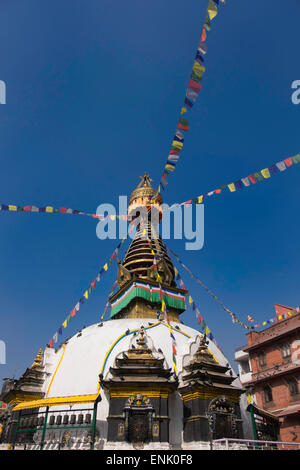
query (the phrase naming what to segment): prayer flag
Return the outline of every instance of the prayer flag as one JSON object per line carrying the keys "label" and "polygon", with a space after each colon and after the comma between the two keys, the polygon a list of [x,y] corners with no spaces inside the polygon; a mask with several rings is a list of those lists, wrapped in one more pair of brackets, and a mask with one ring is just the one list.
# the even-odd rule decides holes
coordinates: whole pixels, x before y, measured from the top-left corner
{"label": "prayer flag", "polygon": [[188,84],[188,88],[191,89],[192,89],[197,92],[199,92],[202,86],[201,84],[196,82],[192,80],[190,80]]}
{"label": "prayer flag", "polygon": [[210,20],[214,19],[217,14],[218,14],[218,10],[216,6],[212,1],[213,0],[209,0],[209,4],[207,10],[208,15]]}
{"label": "prayer flag", "polygon": [[204,21],[204,26],[206,30],[206,31],[210,31],[211,29],[211,25],[210,20],[208,14],[206,14],[205,23]]}
{"label": "prayer flag", "polygon": [[261,172],[259,171],[260,172],[256,172],[254,175],[258,181],[262,181],[263,179]]}
{"label": "prayer flag", "polygon": [[205,71],[206,70],[204,66],[199,64],[197,61],[195,61],[193,67],[193,69],[192,69],[195,74],[200,78],[202,77]]}
{"label": "prayer flag", "polygon": [[262,174],[264,178],[270,178],[270,173],[268,168],[264,168],[266,169],[261,170],[261,174]]}
{"label": "prayer flag", "polygon": [[207,46],[205,42],[201,41],[200,41],[198,45],[198,50],[201,54],[205,55],[207,52]]}
{"label": "prayer flag", "polygon": [[[185,102],[190,100],[194,101],[195,102],[198,96],[198,92],[192,89],[187,89],[186,94]],[[194,104],[190,101],[191,105],[190,107],[194,106],[192,105]]]}
{"label": "prayer flag", "polygon": [[284,162],[285,161],[281,161],[281,162],[276,163],[277,168],[281,171],[282,171],[286,170],[286,166]]}
{"label": "prayer flag", "polygon": [[284,160],[284,161],[287,167],[288,165],[288,167],[291,166],[293,163],[293,161],[291,157],[287,158]]}
{"label": "prayer flag", "polygon": [[245,186],[249,186],[250,184],[249,179],[247,176],[246,178],[242,178],[241,180]]}
{"label": "prayer flag", "polygon": [[249,177],[248,177],[252,184],[256,184],[257,181],[255,176],[253,175],[249,175]]}

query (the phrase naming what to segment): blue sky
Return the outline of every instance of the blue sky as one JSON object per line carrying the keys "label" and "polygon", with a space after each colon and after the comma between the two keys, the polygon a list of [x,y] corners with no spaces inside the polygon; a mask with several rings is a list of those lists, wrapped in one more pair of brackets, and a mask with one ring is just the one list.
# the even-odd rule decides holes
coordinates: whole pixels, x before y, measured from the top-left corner
{"label": "blue sky", "polygon": [[[0,148],[1,152],[0,203],[7,204],[67,207],[93,212],[102,201],[117,204],[119,195],[130,194],[145,171],[149,171],[156,186],[159,181],[178,119],[206,11],[207,1],[154,0],[150,2],[94,0],[54,0],[50,2],[11,0],[2,2],[0,22],[1,79],[7,84],[7,105],[0,105]],[[164,198],[167,203],[181,202],[243,177],[299,152],[300,105],[291,104],[291,83],[300,78],[298,35],[300,8],[298,0],[228,0],[213,22],[207,41],[206,70],[198,100],[190,114],[190,128],[176,172],[170,176]],[[205,206],[205,245],[200,252],[185,251],[183,241],[171,240],[168,244],[196,274],[206,284],[245,322],[249,313],[260,322],[274,315],[274,302],[296,307],[299,302],[299,164],[269,180],[233,194],[228,192],[210,199]],[[0,365],[0,377],[22,374],[40,347],[44,347],[87,288],[118,243],[112,240],[100,241],[96,236],[96,221],[78,216],[14,213],[0,213],[0,284],[1,288],[0,337],[7,344],[7,365]],[[232,360],[234,348],[246,343],[245,330],[232,323],[229,315],[192,280],[181,272],[191,294],[226,355]],[[80,327],[99,321],[116,275],[114,264],[100,285],[70,324],[63,339],[74,334]],[[184,323],[197,327],[193,312],[187,312],[182,316]]]}

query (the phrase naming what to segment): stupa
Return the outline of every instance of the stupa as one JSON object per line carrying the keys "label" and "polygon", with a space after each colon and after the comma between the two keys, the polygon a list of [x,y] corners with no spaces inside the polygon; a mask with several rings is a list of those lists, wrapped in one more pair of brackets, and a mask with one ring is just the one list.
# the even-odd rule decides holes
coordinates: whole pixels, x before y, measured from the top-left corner
{"label": "stupa", "polygon": [[[41,352],[30,370],[19,380],[6,384],[7,390],[2,393],[2,399],[10,404],[11,416],[6,425],[7,442],[15,446],[22,445],[29,449],[195,449],[208,449],[211,439],[222,437],[243,438],[240,399],[242,391],[239,380],[227,359],[214,343],[197,330],[183,324],[179,317],[186,309],[186,291],[176,286],[174,266],[153,222],[151,208],[156,209],[159,221],[161,217],[162,196],[152,187],[149,175],[145,173],[140,183],[130,196],[128,213],[137,215],[140,207],[146,209],[148,217],[137,224],[137,231],[122,262],[118,263],[117,281],[119,290],[109,299],[111,304],[111,315],[109,320],[83,328],[81,332],[66,340],[57,350],[48,346]],[[173,352],[170,337],[170,328],[176,341],[177,363],[176,373],[173,368]],[[24,394],[19,383],[26,378],[30,381],[30,393]],[[168,318],[161,308],[163,297],[165,301]]]}

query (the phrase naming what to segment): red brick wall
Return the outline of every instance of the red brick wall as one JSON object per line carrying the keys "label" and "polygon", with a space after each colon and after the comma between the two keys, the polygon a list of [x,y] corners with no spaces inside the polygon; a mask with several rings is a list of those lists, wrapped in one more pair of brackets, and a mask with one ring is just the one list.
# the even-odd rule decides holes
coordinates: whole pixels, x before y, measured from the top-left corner
{"label": "red brick wall", "polygon": [[[254,349],[249,351],[252,370],[253,374],[260,372],[260,377],[265,373],[270,375],[253,386],[256,397],[257,405],[266,411],[283,410],[292,405],[300,404],[300,394],[291,396],[288,384],[287,379],[293,377],[298,381],[298,388],[300,393],[300,369],[295,367],[291,370],[284,371],[278,376],[274,365],[278,364],[280,366],[286,363],[293,367],[291,356],[287,358],[283,358],[282,352],[280,346],[284,343],[288,343],[292,354],[293,352],[291,345],[293,341],[299,339],[299,332],[291,331],[286,337],[278,338],[274,335],[271,342],[262,345]],[[289,415],[282,419],[280,436],[280,440],[287,442],[300,442],[300,411],[297,415]],[[272,388],[273,402],[265,402],[263,389],[267,384]],[[255,344],[259,337],[259,333],[252,332],[247,335],[248,346]],[[258,360],[258,353],[265,351],[266,362],[266,366],[260,366]],[[255,380],[255,374],[252,379]]]}

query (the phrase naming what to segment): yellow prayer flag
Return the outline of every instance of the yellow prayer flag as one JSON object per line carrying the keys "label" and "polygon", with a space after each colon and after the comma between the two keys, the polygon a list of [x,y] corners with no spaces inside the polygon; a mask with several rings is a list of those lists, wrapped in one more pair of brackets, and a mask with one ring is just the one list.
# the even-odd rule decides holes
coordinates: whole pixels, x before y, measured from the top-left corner
{"label": "yellow prayer flag", "polygon": [[233,192],[237,190],[236,189],[234,183],[232,183],[228,185],[228,187],[232,193]]}
{"label": "yellow prayer flag", "polygon": [[88,298],[88,291],[87,291],[84,293],[84,296],[87,300]]}
{"label": "yellow prayer flag", "polygon": [[110,219],[114,221],[116,219],[116,215],[110,215]]}
{"label": "yellow prayer flag", "polygon": [[193,300],[191,296],[189,296],[189,304],[192,304]]}
{"label": "yellow prayer flag", "polygon": [[173,363],[174,367],[174,371],[177,375],[177,368],[175,362]]}
{"label": "yellow prayer flag", "polygon": [[209,330],[208,326],[206,326],[205,333],[207,336],[210,332],[210,328]]}
{"label": "yellow prayer flag", "polygon": [[292,316],[292,312],[289,311],[288,314],[290,316]]}
{"label": "yellow prayer flag", "polygon": [[212,0],[209,0],[209,3],[207,11],[210,20],[211,20],[217,16],[218,12],[217,6],[214,4]]}
{"label": "yellow prayer flag", "polygon": [[9,206],[9,211],[17,211],[17,206],[13,205],[9,205],[8,208]]}
{"label": "yellow prayer flag", "polygon": [[199,64],[199,63],[195,61],[193,67],[193,69],[192,69],[196,75],[200,78],[201,78],[206,69],[205,68],[204,66]]}
{"label": "yellow prayer flag", "polygon": [[175,276],[179,275],[178,274],[178,271],[176,267],[174,267]]}
{"label": "yellow prayer flag", "polygon": [[184,107],[182,107],[180,115],[181,114],[183,114],[187,112],[187,109]]}
{"label": "yellow prayer flag", "polygon": [[173,141],[172,144],[172,146],[178,148],[178,149],[182,149],[183,145],[183,143],[177,141]]}
{"label": "yellow prayer flag", "polygon": [[203,201],[203,195],[200,196],[196,199],[198,199],[198,203],[201,204]]}
{"label": "yellow prayer flag", "polygon": [[62,324],[64,327],[65,329],[67,326],[67,318]]}
{"label": "yellow prayer flag", "polygon": [[108,267],[107,262],[103,267],[106,272],[108,269]]}
{"label": "yellow prayer flag", "polygon": [[281,320],[282,318],[281,314],[280,316],[279,314],[278,319]]}
{"label": "yellow prayer flag", "polygon": [[53,213],[53,207],[49,206],[46,207],[46,212],[51,213]]}
{"label": "yellow prayer flag", "polygon": [[261,174],[265,177],[263,178],[270,178],[270,173],[268,168],[264,168],[266,169],[261,170]]}
{"label": "yellow prayer flag", "polygon": [[166,169],[172,172],[174,171],[175,167],[171,165],[167,164],[165,165],[165,169]]}

